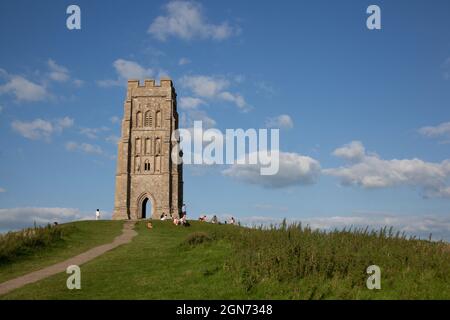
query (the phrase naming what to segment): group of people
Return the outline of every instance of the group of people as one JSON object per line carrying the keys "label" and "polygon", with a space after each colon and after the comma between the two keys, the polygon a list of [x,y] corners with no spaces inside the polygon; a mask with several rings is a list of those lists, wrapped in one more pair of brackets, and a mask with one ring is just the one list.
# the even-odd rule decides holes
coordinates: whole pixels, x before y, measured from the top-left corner
{"label": "group of people", "polygon": [[[182,210],[180,218],[175,217],[174,219],[170,213],[170,216],[166,213],[163,212],[160,218],[161,221],[170,220],[172,220],[174,225],[178,225],[189,226],[189,223],[187,219],[186,206],[184,203],[182,206]],[[221,224],[221,223],[216,215],[214,215],[209,222],[215,224]],[[224,221],[226,225],[227,223],[232,225],[236,224],[236,221],[234,217],[231,217],[228,221]],[[208,222],[207,216],[206,215],[202,215],[199,217],[199,221],[206,222]],[[95,217],[97,221],[98,220],[100,219],[100,212],[97,208]],[[152,230],[153,226],[150,221],[149,223],[148,221],[147,228]]]}
{"label": "group of people", "polygon": [[183,203],[182,210],[180,217],[172,217],[172,215],[170,215],[170,216],[164,213],[163,212],[160,218],[161,221],[170,220],[172,220],[174,225],[178,225],[189,226],[189,222],[187,220],[186,205],[184,204]]}
{"label": "group of people", "polygon": [[179,218],[174,218],[173,221],[174,225],[175,225],[179,226],[177,225],[189,226],[189,224],[187,220],[186,214],[181,214],[183,215]]}
{"label": "group of people", "polygon": [[[221,222],[219,222],[218,217],[215,215],[214,215],[209,222],[213,224],[221,224]],[[225,224],[227,224],[227,223],[232,225],[236,224],[236,221],[234,217],[232,217],[227,221],[226,219]],[[199,217],[199,221],[206,222],[208,222],[207,217],[206,215],[202,215]]]}

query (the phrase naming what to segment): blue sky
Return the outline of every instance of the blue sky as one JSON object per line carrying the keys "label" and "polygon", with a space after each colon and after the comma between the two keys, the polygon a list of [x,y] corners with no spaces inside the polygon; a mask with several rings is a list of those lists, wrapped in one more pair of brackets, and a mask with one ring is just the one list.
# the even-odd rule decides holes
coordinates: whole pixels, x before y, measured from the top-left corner
{"label": "blue sky", "polygon": [[[275,221],[284,217],[306,221],[314,226],[326,228],[348,224],[393,225],[414,234],[425,235],[431,233],[450,240],[450,29],[450,3],[446,1],[322,1],[282,1],[278,2],[224,1],[183,2],[179,1],[1,1],[0,10],[0,230],[8,230],[38,222],[92,217],[97,207],[108,216],[113,208],[116,148],[127,77],[156,78],[167,75],[173,79],[178,95],[179,112],[184,126],[188,128],[193,120],[204,120],[217,129],[280,127],[280,151],[287,154],[281,168],[288,178],[275,189],[268,180],[255,178],[249,184],[240,168],[185,166],[185,199],[191,216],[205,214],[232,215],[246,222]],[[381,7],[382,29],[370,31],[366,26],[366,9],[372,3]],[[68,30],[66,9],[71,3],[81,7],[81,30]],[[318,164],[319,168],[300,169],[305,162]]]}

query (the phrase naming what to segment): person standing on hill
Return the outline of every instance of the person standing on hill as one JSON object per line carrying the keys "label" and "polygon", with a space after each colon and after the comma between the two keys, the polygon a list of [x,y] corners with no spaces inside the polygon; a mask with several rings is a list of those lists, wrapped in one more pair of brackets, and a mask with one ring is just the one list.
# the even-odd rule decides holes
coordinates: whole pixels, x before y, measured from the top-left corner
{"label": "person standing on hill", "polygon": [[96,220],[99,220],[100,218],[100,212],[98,208],[96,211]]}
{"label": "person standing on hill", "polygon": [[183,203],[182,208],[182,216],[186,215],[186,205],[187,204]]}

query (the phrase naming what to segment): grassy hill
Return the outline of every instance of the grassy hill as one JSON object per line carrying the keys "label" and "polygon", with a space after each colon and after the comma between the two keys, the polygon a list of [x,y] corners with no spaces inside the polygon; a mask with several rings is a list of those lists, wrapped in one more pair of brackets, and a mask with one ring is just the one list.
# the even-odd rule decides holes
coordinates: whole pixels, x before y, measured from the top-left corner
{"label": "grassy hill", "polygon": [[[121,233],[123,221],[80,221],[61,225],[56,229],[60,232],[47,231],[48,228],[33,228],[0,236],[0,283],[5,281],[45,267],[65,260],[86,251],[91,248],[99,245],[113,241],[114,238]],[[34,231],[38,229],[38,234]],[[33,234],[30,238],[30,233]]]}
{"label": "grassy hill", "polygon": [[[269,230],[249,229],[235,226],[193,222],[190,227],[177,227],[168,222],[155,221],[151,230],[145,228],[145,222],[139,222],[136,226],[138,234],[131,243],[117,248],[81,266],[81,290],[67,290],[66,285],[67,274],[59,274],[36,283],[28,285],[1,297],[1,299],[335,299],[450,299],[450,250],[448,244],[406,239],[399,235],[394,235],[386,230],[377,233],[360,230],[325,233],[310,230],[297,225]],[[0,281],[31,271],[61,260],[95,245],[111,241],[121,228],[123,222],[111,221],[89,221],[69,224],[73,227],[62,243],[48,249],[38,249],[41,253],[22,257],[17,261],[0,265]],[[381,268],[381,290],[367,290],[366,285],[366,267],[374,264]]]}

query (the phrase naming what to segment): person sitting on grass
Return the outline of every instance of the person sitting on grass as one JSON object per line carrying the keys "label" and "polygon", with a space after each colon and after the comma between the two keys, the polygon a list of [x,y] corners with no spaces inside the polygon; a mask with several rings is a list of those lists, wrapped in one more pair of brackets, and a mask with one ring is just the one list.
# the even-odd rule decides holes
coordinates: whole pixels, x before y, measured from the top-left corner
{"label": "person sitting on grass", "polygon": [[215,214],[211,220],[211,223],[216,224],[218,223],[218,219],[216,215]]}
{"label": "person sitting on grass", "polygon": [[175,217],[173,220],[174,225],[179,225],[180,220],[179,219]]}
{"label": "person sitting on grass", "polygon": [[186,226],[184,227],[190,226],[190,225],[187,219],[187,215],[185,214],[181,217],[180,221],[180,225]]}
{"label": "person sitting on grass", "polygon": [[163,213],[162,214],[160,218],[161,221],[164,221],[168,219],[168,218],[167,214]]}
{"label": "person sitting on grass", "polygon": [[153,227],[152,223],[150,222],[148,222],[147,225],[147,229],[152,229]]}

